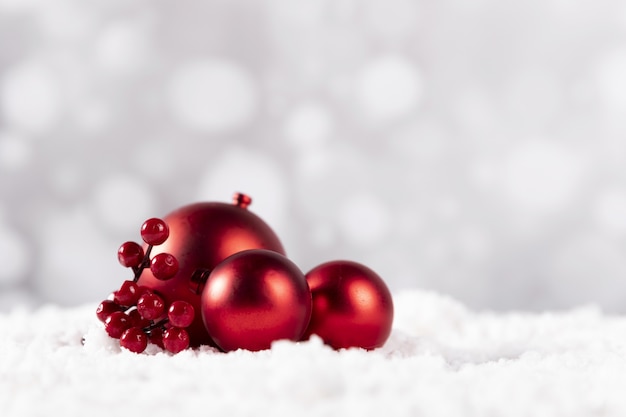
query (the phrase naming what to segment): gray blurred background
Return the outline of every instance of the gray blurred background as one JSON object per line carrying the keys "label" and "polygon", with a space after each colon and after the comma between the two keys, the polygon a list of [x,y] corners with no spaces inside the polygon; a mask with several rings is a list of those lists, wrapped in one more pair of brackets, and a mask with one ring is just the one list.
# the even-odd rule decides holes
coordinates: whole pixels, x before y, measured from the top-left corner
{"label": "gray blurred background", "polygon": [[528,0],[524,1],[296,0],[249,1],[201,0],[0,0],[0,312],[24,304],[56,303],[67,306],[102,300],[131,274],[117,263],[116,250],[124,240],[138,240],[141,222],[197,200],[229,201],[234,191],[244,191],[254,198],[251,208],[276,230],[292,259],[305,271],[326,260],[345,258],[364,263],[378,272],[395,292],[411,287],[443,292],[477,309],[561,309],[595,302],[610,312],[626,312],[626,3],[619,1]]}

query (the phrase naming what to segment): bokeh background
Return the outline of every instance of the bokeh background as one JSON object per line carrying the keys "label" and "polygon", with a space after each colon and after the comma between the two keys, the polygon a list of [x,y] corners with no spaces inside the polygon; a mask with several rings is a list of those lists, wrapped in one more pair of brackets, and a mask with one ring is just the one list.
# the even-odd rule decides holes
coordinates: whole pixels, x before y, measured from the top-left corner
{"label": "bokeh background", "polygon": [[376,269],[394,292],[412,287],[443,292],[479,310],[553,310],[594,303],[611,312],[626,312],[626,4],[620,1],[381,0],[233,0],[0,0],[0,310],[51,303],[67,306],[102,300],[130,274],[116,262],[117,247],[125,240],[138,240],[141,222],[197,200],[229,201],[235,190],[253,196],[251,209],[277,230],[291,258],[305,271],[324,261],[346,257]]}

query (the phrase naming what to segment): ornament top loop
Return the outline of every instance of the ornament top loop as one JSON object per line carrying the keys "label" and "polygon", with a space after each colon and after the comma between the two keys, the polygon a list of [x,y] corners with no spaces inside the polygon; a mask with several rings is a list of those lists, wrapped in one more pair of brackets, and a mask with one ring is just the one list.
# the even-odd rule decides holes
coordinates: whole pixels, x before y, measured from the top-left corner
{"label": "ornament top loop", "polygon": [[246,209],[252,202],[252,198],[244,193],[236,192],[233,196],[233,204],[241,208]]}

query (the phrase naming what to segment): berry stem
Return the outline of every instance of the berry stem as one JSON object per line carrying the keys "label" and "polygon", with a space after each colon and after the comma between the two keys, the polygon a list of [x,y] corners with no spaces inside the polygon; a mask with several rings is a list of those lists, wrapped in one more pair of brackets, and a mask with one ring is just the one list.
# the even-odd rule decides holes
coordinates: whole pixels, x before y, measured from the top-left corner
{"label": "berry stem", "polygon": [[151,332],[150,331],[156,328],[162,327],[163,328],[166,323],[170,321],[169,320],[168,318],[165,318],[157,322],[153,323],[145,328],[143,329],[147,332]]}
{"label": "berry stem", "polygon": [[139,266],[133,268],[134,275],[133,282],[135,282],[136,283],[139,279],[144,269],[148,267],[150,264],[150,256],[153,246],[154,245],[148,245],[148,247],[146,251],[143,259]]}

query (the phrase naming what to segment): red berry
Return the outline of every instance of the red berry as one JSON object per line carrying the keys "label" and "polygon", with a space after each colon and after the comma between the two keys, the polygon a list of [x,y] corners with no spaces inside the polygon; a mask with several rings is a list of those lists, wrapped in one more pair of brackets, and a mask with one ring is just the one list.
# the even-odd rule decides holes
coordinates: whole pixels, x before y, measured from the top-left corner
{"label": "red berry", "polygon": [[179,265],[177,259],[172,255],[168,253],[162,253],[155,255],[151,261],[150,269],[155,278],[161,280],[167,280],[173,277],[178,271]]}
{"label": "red berry", "polygon": [[119,304],[123,306],[132,306],[136,304],[140,295],[139,290],[139,286],[135,282],[128,280],[124,281],[119,290],[114,293],[114,301]]}
{"label": "red berry", "polygon": [[188,348],[190,342],[188,332],[184,329],[179,328],[175,327],[172,327],[164,331],[163,338],[162,336],[164,348],[168,351],[175,354],[179,352]]}
{"label": "red berry", "polygon": [[159,327],[150,330],[149,337],[149,341],[163,349],[164,349],[163,338],[163,329]]}
{"label": "red berry", "polygon": [[96,310],[96,314],[98,318],[101,322],[105,322],[105,321],[110,314],[114,312],[123,310],[123,307],[111,300],[103,300],[99,305]]}
{"label": "red berry", "polygon": [[149,326],[151,324],[150,321],[142,317],[137,309],[134,309],[127,313],[128,317],[129,316],[131,323],[132,327],[145,328]]}
{"label": "red berry", "polygon": [[172,326],[181,328],[185,328],[191,325],[194,319],[195,312],[193,306],[189,303],[185,301],[178,300],[173,302],[170,306],[168,310],[168,316],[169,322]]}
{"label": "red berry", "polygon": [[144,319],[151,320],[155,320],[163,316],[165,309],[165,303],[163,299],[159,296],[153,292],[146,291],[139,299],[137,303],[137,309],[139,313]]}
{"label": "red berry", "polygon": [[145,243],[149,245],[159,245],[165,242],[169,235],[169,229],[167,225],[164,220],[156,218],[151,218],[144,222],[141,228],[141,236]]}
{"label": "red berry", "polygon": [[138,292],[138,298],[142,296],[143,294],[148,292],[152,292],[152,290],[151,289],[147,287],[142,285],[138,285],[137,294]]}
{"label": "red berry", "polygon": [[120,345],[125,348],[133,352],[137,353],[141,353],[146,349],[148,342],[148,337],[143,330],[137,327],[130,327],[121,335],[120,340]]}
{"label": "red berry", "polygon": [[125,267],[138,267],[141,263],[144,257],[144,252],[142,247],[136,242],[129,241],[124,243],[119,247],[118,252],[118,260],[121,265]]}
{"label": "red berry", "polygon": [[123,311],[117,311],[110,314],[105,321],[105,329],[109,336],[116,339],[119,339],[126,329],[127,330],[131,325],[131,320]]}

